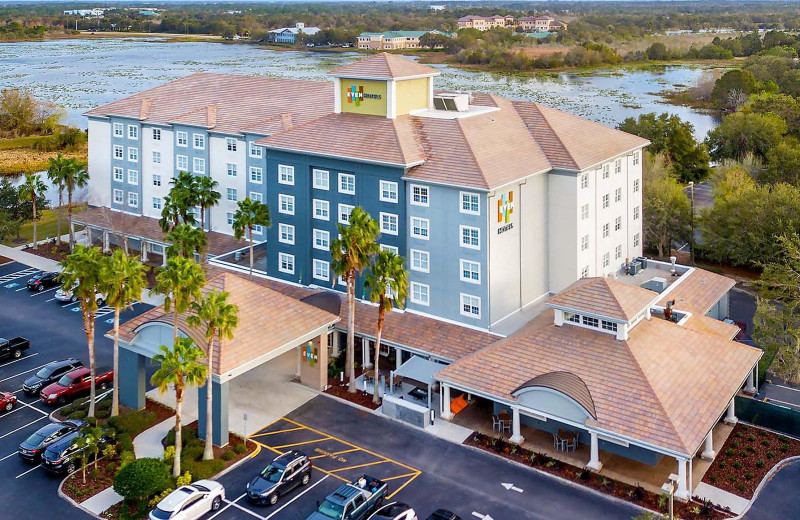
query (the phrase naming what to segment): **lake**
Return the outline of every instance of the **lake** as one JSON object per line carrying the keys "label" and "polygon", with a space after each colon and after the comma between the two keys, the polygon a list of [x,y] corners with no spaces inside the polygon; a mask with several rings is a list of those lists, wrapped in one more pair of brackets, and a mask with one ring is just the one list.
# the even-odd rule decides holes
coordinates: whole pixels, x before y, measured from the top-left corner
{"label": "lake", "polygon": [[[353,52],[274,51],[250,45],[203,42],[167,42],[158,38],[100,38],[96,39],[70,39],[0,44],[0,88],[27,88],[38,98],[50,100],[66,108],[68,123],[84,128],[88,125],[82,112],[168,81],[200,71],[324,80],[328,70],[364,56]],[[437,88],[498,93],[509,98],[535,101],[603,123],[614,126],[627,117],[649,112],[668,112],[692,123],[699,139],[719,123],[715,117],[688,108],[667,104],[659,92],[696,84],[706,71],[702,67],[674,66],[651,70],[600,72],[594,75],[559,74],[529,78],[463,70],[443,65],[433,65],[443,73],[436,81]]]}

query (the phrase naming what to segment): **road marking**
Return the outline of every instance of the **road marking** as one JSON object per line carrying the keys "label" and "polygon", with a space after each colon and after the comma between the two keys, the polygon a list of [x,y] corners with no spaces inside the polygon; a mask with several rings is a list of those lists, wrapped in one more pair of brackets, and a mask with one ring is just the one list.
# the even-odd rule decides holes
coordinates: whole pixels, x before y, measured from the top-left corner
{"label": "road marking", "polygon": [[484,515],[480,513],[473,511],[472,514],[472,516],[474,516],[483,520],[493,520],[493,518],[489,515],[488,514]]}
{"label": "road marking", "polygon": [[3,364],[0,364],[0,368],[2,368],[9,365],[23,360],[28,359],[31,357],[37,356],[39,353],[37,352],[17,359]]}
{"label": "road marking", "polygon": [[234,502],[239,500],[245,496],[247,494],[243,494],[240,496],[232,502],[227,500],[223,500],[225,501],[227,505],[226,506],[222,508],[209,518],[208,520],[211,520],[220,514],[233,505]]}
{"label": "road marking", "polygon": [[261,437],[277,434],[295,431],[306,429],[303,427],[294,427],[296,428],[292,428],[281,430],[263,433],[253,435],[249,436],[252,438]]}
{"label": "road marking", "polygon": [[19,284],[17,283],[9,283],[3,286],[6,287],[4,288],[11,289],[19,286]]}
{"label": "road marking", "polygon": [[387,496],[387,499],[391,499],[412,482],[417,478],[418,478],[421,473],[421,471],[417,471],[416,475],[405,482],[400,486],[393,492]]}
{"label": "road marking", "polygon": [[277,450],[298,446],[309,444],[322,441],[328,440],[332,439],[329,437],[322,437],[324,438],[310,440],[306,441],[278,446],[272,447]]}
{"label": "road marking", "polygon": [[51,288],[46,290],[40,291],[30,296],[31,297],[33,297],[41,295],[58,289],[58,287],[53,287]]}
{"label": "road marking", "polygon": [[19,479],[19,478],[28,474],[41,467],[38,465],[16,476],[15,479]]}
{"label": "road marking", "polygon": [[326,475],[302,492],[287,502],[277,509],[271,514],[265,517],[264,516],[264,520],[268,520],[274,516],[293,502],[298,499],[306,493],[310,491],[319,484],[323,482],[323,481],[329,477]]}
{"label": "road marking", "polygon": [[391,462],[385,458],[384,460],[375,461],[358,465],[357,465],[331,470],[331,473],[333,473],[355,469],[363,467],[371,466],[387,462]]}
{"label": "road marking", "polygon": [[[349,480],[321,468],[317,467],[317,470],[327,474],[336,478],[346,483],[350,483]],[[283,455],[283,452],[254,440],[250,441],[259,445],[263,448],[265,448],[279,455]]]}
{"label": "road marking", "polygon": [[47,302],[45,303],[50,302],[56,299],[54,296],[53,298],[51,298],[45,301]]}
{"label": "road marking", "polygon": [[419,475],[419,473],[417,472],[412,472],[414,473],[409,473],[401,475],[391,477],[387,478],[382,478],[381,480],[385,482],[413,476],[415,477]]}
{"label": "road marking", "polygon": [[15,292],[19,292],[24,290],[28,290],[27,286],[24,286],[19,289],[16,289]]}
{"label": "road marking", "polygon": [[5,460],[13,456],[18,454],[19,453],[15,451],[8,455],[2,458],[0,458],[0,462],[1,461]]}
{"label": "road marking", "polygon": [[522,493],[523,491],[524,490],[515,486],[511,483],[501,483],[501,486],[505,488],[507,490],[516,491],[514,492]]}
{"label": "road marking", "polygon": [[797,410],[797,409],[800,405],[779,400],[770,398],[769,397],[765,397],[764,401],[766,402],[775,403],[782,403],[779,405],[775,405],[784,408]]}
{"label": "road marking", "polygon": [[[44,416],[38,418],[14,430],[8,432],[1,436],[0,435],[0,439],[2,439],[16,432],[34,424],[35,423],[47,417],[48,417],[48,415],[44,415]],[[21,411],[22,408],[17,409]],[[13,411],[8,414],[13,413]]]}
{"label": "road marking", "polygon": [[41,399],[37,399],[39,400],[34,401],[31,403],[25,403],[21,401],[18,401],[18,404],[21,404],[22,406],[30,408],[46,416],[49,416],[50,414],[33,406],[32,405],[37,402],[41,401]]}
{"label": "road marking", "polygon": [[259,519],[259,520],[263,520],[263,517],[244,507],[238,504],[235,501],[231,503],[232,506]]}
{"label": "road marking", "polygon": [[70,302],[64,305],[62,305],[62,308],[67,308],[73,305],[75,305],[79,303],[80,302],[76,301],[74,302]]}
{"label": "road marking", "polygon": [[29,276],[39,272],[40,270],[33,268],[26,269],[0,276],[0,284],[12,281],[12,280],[26,276]]}
{"label": "road marking", "polygon": [[14,378],[44,367],[50,363],[45,364],[31,369],[11,376],[7,376],[2,379],[6,380]]}
{"label": "road marking", "polygon": [[260,444],[253,441],[256,445],[256,447],[253,452],[249,456],[251,459],[256,457],[260,452],[262,448]]}
{"label": "road marking", "polygon": [[773,386],[790,390],[797,392],[800,392],[800,389],[790,387],[782,385],[769,383]]}
{"label": "road marking", "polygon": [[323,454],[310,457],[308,458],[311,460],[317,459],[325,457],[332,457],[353,452],[358,451],[360,451],[360,448],[352,448],[354,449],[350,449],[337,452],[333,453],[323,453]]}

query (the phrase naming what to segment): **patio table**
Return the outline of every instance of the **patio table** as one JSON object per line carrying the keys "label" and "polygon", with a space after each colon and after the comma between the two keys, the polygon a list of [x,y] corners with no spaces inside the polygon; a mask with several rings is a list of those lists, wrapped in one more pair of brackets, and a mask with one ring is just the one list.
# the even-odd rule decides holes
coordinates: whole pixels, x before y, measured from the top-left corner
{"label": "patio table", "polygon": [[511,425],[512,417],[507,411],[503,410],[498,414],[498,418],[500,422],[501,431],[507,430],[511,431]]}
{"label": "patio table", "polygon": [[370,370],[364,373],[365,380],[369,383],[373,382],[373,380],[375,376],[375,372],[374,370]]}

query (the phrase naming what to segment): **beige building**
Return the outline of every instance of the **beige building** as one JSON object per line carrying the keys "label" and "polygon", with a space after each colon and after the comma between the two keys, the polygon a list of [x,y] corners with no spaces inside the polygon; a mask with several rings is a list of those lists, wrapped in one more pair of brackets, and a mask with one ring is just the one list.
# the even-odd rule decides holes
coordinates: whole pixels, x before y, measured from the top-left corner
{"label": "beige building", "polygon": [[363,33],[358,36],[358,49],[381,50],[412,49],[420,47],[420,37],[431,31],[389,31],[381,33]]}
{"label": "beige building", "polygon": [[503,28],[514,27],[516,23],[514,16],[506,16],[494,15],[489,17],[485,17],[476,15],[469,15],[458,19],[458,29],[472,28],[484,31],[498,27]]}

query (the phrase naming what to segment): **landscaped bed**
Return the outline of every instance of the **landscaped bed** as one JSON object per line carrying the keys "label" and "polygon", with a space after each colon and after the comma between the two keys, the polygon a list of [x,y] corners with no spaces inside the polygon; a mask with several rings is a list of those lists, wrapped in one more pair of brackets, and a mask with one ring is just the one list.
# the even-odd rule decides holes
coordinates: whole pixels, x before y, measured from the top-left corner
{"label": "landscaped bed", "polygon": [[79,503],[85,500],[109,487],[113,484],[113,478],[119,466],[118,462],[113,462],[107,459],[103,458],[98,460],[96,464],[88,464],[86,470],[86,484],[83,483],[82,471],[80,469],[66,478],[62,486],[62,492],[74,500]]}
{"label": "landscaped bed", "polygon": [[[580,484],[655,511],[666,513],[668,509],[668,497],[647,491],[642,486],[634,486],[608,478],[600,474],[559,461],[541,453],[535,453],[499,437],[492,437],[475,431],[464,443],[520,463]],[[694,502],[686,503],[675,500],[675,516],[685,519],[716,520],[730,518],[734,515],[729,512],[716,508],[709,502]]]}
{"label": "landscaped bed", "polygon": [[[199,438],[197,432],[198,424],[196,420],[188,424],[183,425],[181,430],[182,436],[181,471],[191,473],[193,480],[206,479],[211,477],[245,457],[249,450],[245,447],[244,440],[239,436],[229,432],[228,445],[221,447],[213,446],[214,459],[210,460],[202,460],[205,445],[205,441]],[[174,427],[162,441],[162,445],[166,447],[175,445]],[[256,447],[251,443],[250,448]]]}
{"label": "landscaped bed", "polygon": [[704,482],[745,498],[750,499],[758,486],[770,469],[779,461],[788,457],[800,455],[800,441],[753,426],[739,423],[735,427],[725,443],[719,451],[713,463],[703,478]]}
{"label": "landscaped bed", "polygon": [[323,392],[332,395],[369,409],[374,410],[380,407],[382,403],[375,404],[373,401],[373,395],[358,388],[355,393],[348,392],[348,380],[341,382],[337,378],[329,377],[328,382],[328,388]]}

